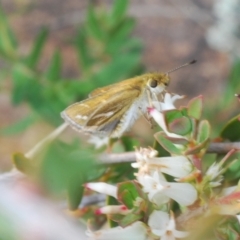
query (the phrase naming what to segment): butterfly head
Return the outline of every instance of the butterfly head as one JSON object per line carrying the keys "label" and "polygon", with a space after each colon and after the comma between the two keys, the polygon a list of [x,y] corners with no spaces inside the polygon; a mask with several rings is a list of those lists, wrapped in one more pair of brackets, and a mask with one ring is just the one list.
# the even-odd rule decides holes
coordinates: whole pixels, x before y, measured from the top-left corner
{"label": "butterfly head", "polygon": [[169,75],[168,74],[160,73],[152,73],[154,74],[149,74],[147,78],[147,83],[149,90],[156,93],[156,94],[161,92],[169,85],[170,79]]}

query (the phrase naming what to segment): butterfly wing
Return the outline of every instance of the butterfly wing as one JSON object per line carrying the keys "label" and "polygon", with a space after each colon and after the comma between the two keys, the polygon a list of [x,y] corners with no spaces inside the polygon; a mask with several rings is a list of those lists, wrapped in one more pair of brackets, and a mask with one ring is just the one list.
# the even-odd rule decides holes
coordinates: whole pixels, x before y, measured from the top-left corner
{"label": "butterfly wing", "polygon": [[83,101],[74,104],[69,107],[64,111],[61,114],[65,121],[69,123],[72,127],[78,130],[103,136],[108,136],[117,127],[125,113],[130,107],[134,101],[141,93],[140,89],[138,88],[127,85],[121,86],[118,87],[110,88],[106,92],[99,94],[93,94],[93,96]]}
{"label": "butterfly wing", "polygon": [[139,77],[132,78],[116,83],[109,85],[104,87],[98,88],[92,91],[89,95],[89,97],[93,97],[98,95],[103,94],[109,91],[109,90],[112,91],[122,89],[126,89],[130,86],[128,85],[133,85],[137,86],[140,80],[141,83],[142,81],[141,77],[137,76]]}

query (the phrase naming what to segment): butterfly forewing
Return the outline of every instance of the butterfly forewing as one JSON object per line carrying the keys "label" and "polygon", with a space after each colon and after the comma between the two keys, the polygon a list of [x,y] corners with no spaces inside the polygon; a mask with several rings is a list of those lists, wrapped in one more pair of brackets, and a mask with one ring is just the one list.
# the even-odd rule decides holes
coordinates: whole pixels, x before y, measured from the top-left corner
{"label": "butterfly forewing", "polygon": [[130,86],[138,86],[140,81],[140,83],[144,81],[139,77],[134,77],[136,78],[132,78],[119,82],[120,83],[115,83],[104,87],[98,88],[92,91],[89,95],[89,97],[92,97],[103,94],[109,91],[121,91],[123,89],[128,90]]}
{"label": "butterfly forewing", "polygon": [[[133,102],[139,95],[141,93],[140,89],[127,85],[121,86],[112,88],[101,88],[106,91],[102,93],[93,91],[93,96],[91,92],[91,97],[81,102],[76,103],[67,108],[62,114],[62,116],[72,127],[86,132],[95,133],[103,135],[107,135],[115,129],[120,122],[122,118]],[[132,94],[127,94],[125,93],[130,90]]]}

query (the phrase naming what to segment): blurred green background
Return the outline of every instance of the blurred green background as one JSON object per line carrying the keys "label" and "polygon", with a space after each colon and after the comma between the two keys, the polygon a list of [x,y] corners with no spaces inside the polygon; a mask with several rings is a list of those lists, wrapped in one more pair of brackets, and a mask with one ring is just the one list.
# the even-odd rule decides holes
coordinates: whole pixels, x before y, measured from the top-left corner
{"label": "blurred green background", "polygon": [[[172,80],[168,91],[187,96],[182,102],[183,105],[190,99],[201,94],[204,98],[204,117],[214,124],[212,138],[218,137],[225,122],[238,113],[239,104],[233,94],[240,91],[239,33],[240,21],[238,17],[238,9],[232,1],[189,1],[185,0],[180,3],[175,1],[136,1],[116,0],[80,1],[74,0],[60,1],[2,0],[0,7],[0,150],[1,155],[0,171],[10,170],[12,154],[18,152],[24,153],[31,149],[34,145],[63,122],[59,114],[67,106],[86,97],[91,90],[149,71],[167,71],[193,59],[198,60],[197,64],[172,73]],[[47,152],[37,171],[49,187],[55,189],[68,188],[69,192],[75,194],[83,182],[93,180],[108,170],[103,169],[85,176],[86,167],[91,169],[95,156],[91,153],[93,148],[85,143],[73,130],[69,129]],[[147,146],[151,144],[153,131],[146,122],[139,120],[133,128],[130,134],[133,138],[126,137],[118,144],[116,151],[132,151],[134,146]],[[108,178],[112,177],[112,181],[133,177],[128,165],[124,165],[108,172]],[[14,154],[14,162],[25,161],[22,155]],[[56,169],[56,176],[52,174],[52,169]],[[71,205],[77,206],[81,191],[78,200]],[[239,140],[240,134],[232,140]],[[83,157],[79,164],[79,155]],[[225,15],[230,16],[226,21]],[[70,183],[80,181],[74,185]]]}

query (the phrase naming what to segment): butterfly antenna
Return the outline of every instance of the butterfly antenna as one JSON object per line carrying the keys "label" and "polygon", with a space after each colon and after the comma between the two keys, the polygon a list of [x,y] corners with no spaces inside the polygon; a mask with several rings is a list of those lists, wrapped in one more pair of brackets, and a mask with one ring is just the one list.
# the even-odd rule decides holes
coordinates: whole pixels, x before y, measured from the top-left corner
{"label": "butterfly antenna", "polygon": [[196,60],[193,60],[189,62],[182,65],[171,70],[165,73],[167,74],[171,73],[179,69],[187,66],[193,64],[197,62]]}

